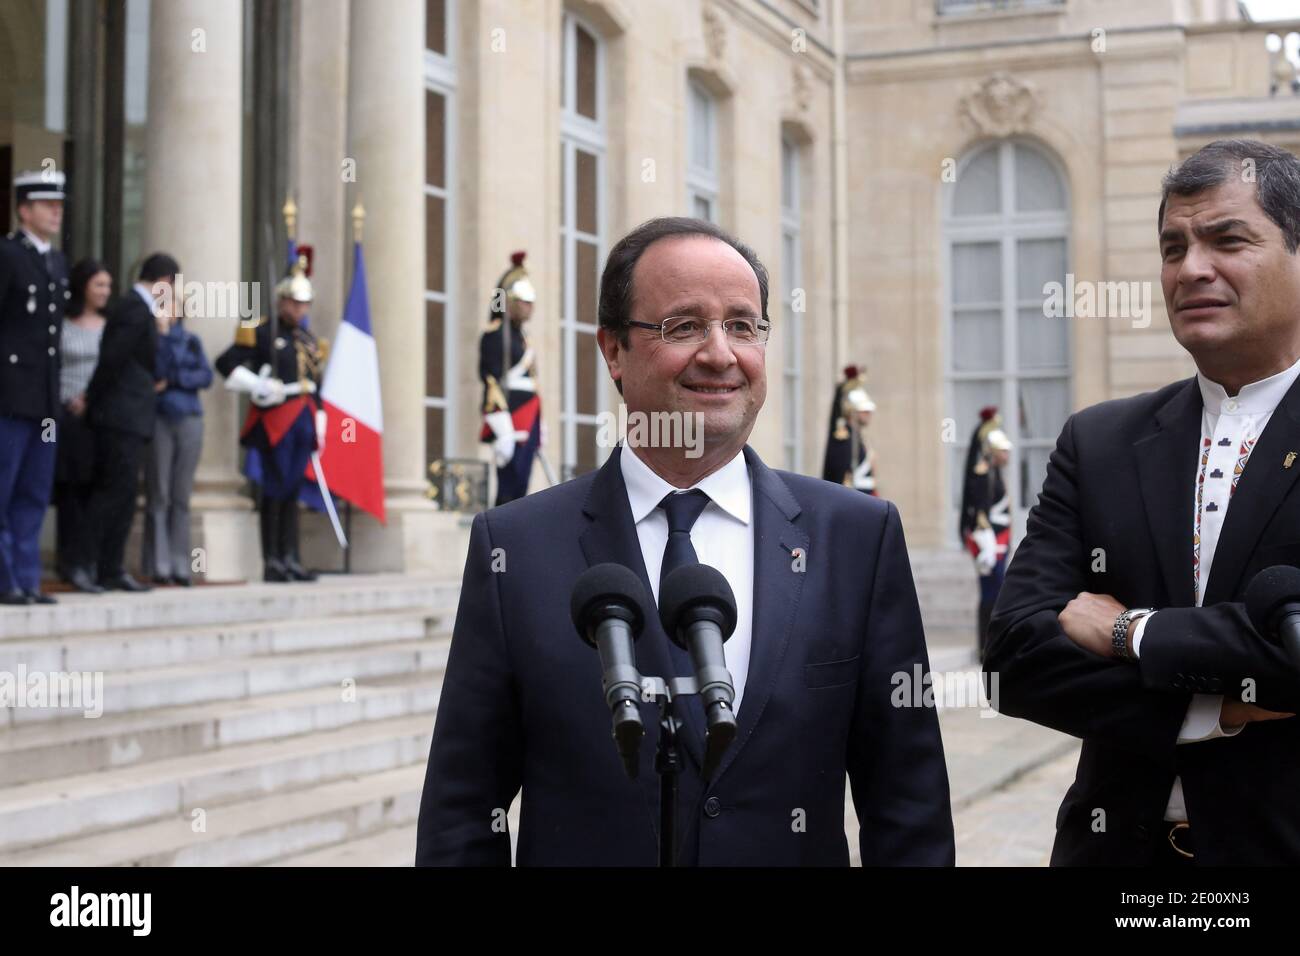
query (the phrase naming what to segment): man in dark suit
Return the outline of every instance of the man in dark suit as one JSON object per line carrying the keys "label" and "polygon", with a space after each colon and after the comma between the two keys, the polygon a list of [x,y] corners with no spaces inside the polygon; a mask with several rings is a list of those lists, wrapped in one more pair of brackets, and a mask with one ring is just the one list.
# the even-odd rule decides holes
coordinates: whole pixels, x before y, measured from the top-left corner
{"label": "man in dark suit", "polygon": [[14,182],[20,228],[0,239],[0,604],[53,604],[56,599],[40,592],[39,534],[52,489],[56,456],[56,420],[59,414],[60,333],[68,292],[68,272],[63,254],[52,246],[62,224],[64,173],[50,171],[20,173]]}
{"label": "man in dark suit", "polygon": [[96,538],[98,584],[103,588],[134,592],[150,590],[126,572],[124,561],[125,549],[134,514],[138,482],[145,446],[151,439],[155,428],[156,397],[160,384],[154,379],[159,332],[159,317],[163,300],[173,297],[175,279],[181,268],[173,257],[157,252],[144,259],[135,287],[109,308],[98,363],[86,394],[89,421],[95,431],[96,461],[95,489],[87,506]]}
{"label": "man in dark suit", "polygon": [[[419,821],[416,862],[423,865],[509,865],[511,854],[505,812],[522,787],[518,864],[655,865],[660,788],[653,764],[658,732],[657,706],[643,701],[639,779],[628,779],[612,740],[598,657],[573,631],[568,604],[574,581],[590,566],[613,561],[632,569],[655,600],[665,566],[694,558],[723,572],[735,593],[739,624],[724,650],[736,693],[737,735],[711,779],[702,778],[705,717],[698,697],[679,698],[683,719],[677,861],[690,865],[846,865],[850,859],[844,827],[845,779],[852,785],[863,864],[952,864],[954,851],[948,784],[934,708],[893,706],[897,683],[929,668],[923,632],[898,512],[886,502],[825,481],[768,469],[746,442],[766,396],[767,274],[750,248],[699,219],[660,219],[641,225],[612,249],[601,281],[598,339],[610,372],[628,406],[629,438],[596,472],[479,515],[474,521],[450,656],[438,710]],[[642,675],[694,676],[689,658],[668,641],[652,609],[635,654]],[[673,411],[703,428],[663,444],[633,439],[632,415]]]}
{"label": "man in dark suit", "polygon": [[1300,682],[1281,649],[1251,628],[1241,598],[1253,575],[1269,565],[1300,563],[1300,494],[1295,491],[1300,449],[1300,317],[1300,160],[1283,150],[1256,141],[1219,141],[1204,148],[1166,176],[1158,222],[1164,298],[1175,338],[1195,359],[1198,375],[1151,393],[1087,408],[1068,419],[1049,462],[1045,482],[995,609],[985,670],[999,675],[1000,709],[1084,739],[1077,774],[1058,814],[1052,864],[1165,865],[1300,864],[1300,723]]}

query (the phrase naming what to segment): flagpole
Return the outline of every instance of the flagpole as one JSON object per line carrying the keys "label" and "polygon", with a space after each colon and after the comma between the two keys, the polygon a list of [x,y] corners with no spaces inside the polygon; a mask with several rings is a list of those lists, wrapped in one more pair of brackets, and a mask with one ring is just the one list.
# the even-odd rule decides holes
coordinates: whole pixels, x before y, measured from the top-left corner
{"label": "flagpole", "polygon": [[[359,247],[362,241],[366,213],[359,194],[352,210],[354,253],[353,262],[356,263],[355,252],[355,247]],[[344,519],[345,535],[348,543],[344,550],[344,562],[343,569],[345,574],[351,574],[352,507],[351,501],[345,499]],[[351,280],[355,283],[355,268]]]}

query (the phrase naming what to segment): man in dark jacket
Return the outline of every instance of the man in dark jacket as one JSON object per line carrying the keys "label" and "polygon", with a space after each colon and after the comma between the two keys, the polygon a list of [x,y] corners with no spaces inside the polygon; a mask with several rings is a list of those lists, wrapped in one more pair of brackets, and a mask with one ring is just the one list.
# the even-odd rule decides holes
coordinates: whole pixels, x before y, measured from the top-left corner
{"label": "man in dark jacket", "polygon": [[159,332],[159,301],[173,295],[173,286],[180,267],[175,259],[164,253],[154,253],[144,261],[134,288],[109,308],[97,367],[87,390],[87,414],[96,434],[96,487],[88,506],[96,538],[98,584],[102,587],[132,592],[150,590],[125,571],[124,552],[134,513],[138,481],[145,446],[152,438],[155,426],[157,386],[155,372]]}

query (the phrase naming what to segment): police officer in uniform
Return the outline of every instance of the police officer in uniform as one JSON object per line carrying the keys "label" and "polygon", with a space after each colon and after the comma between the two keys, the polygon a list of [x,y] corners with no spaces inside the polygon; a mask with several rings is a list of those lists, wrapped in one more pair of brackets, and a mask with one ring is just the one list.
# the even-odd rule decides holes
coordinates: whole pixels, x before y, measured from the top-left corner
{"label": "police officer in uniform", "polygon": [[517,252],[511,256],[512,266],[501,277],[493,294],[488,325],[480,340],[480,376],[484,385],[482,441],[493,445],[498,477],[496,504],[500,505],[526,495],[533,459],[541,444],[540,400],[535,379],[535,356],[523,333],[523,325],[532,314],[536,293],[523,263],[527,253]]}
{"label": "police officer in uniform", "polygon": [[314,295],[302,256],[286,278],[276,285],[277,323],[265,318],[241,323],[234,344],[216,359],[216,368],[226,379],[226,388],[250,394],[251,404],[241,435],[241,445],[259,450],[263,463],[260,508],[260,531],[266,582],[313,581],[317,576],[303,567],[299,559],[298,501],[310,455],[323,448],[326,418],[318,396],[329,343],[315,336],[303,323]]}
{"label": "police officer in uniform", "polygon": [[831,419],[823,472],[823,479],[855,488],[867,494],[877,495],[875,471],[876,456],[867,439],[866,429],[876,408],[875,404],[865,389],[865,374],[855,365],[846,366],[844,381],[837,386],[831,412]]}
{"label": "police officer in uniform", "polygon": [[981,421],[972,436],[967,456],[961,511],[960,530],[962,541],[973,557],[979,578],[980,598],[977,629],[979,658],[983,660],[992,610],[1005,577],[1011,533],[1010,499],[1002,474],[1013,446],[1003,430],[1001,419],[995,407],[990,406],[980,410]]}
{"label": "police officer in uniform", "polygon": [[52,489],[56,453],[55,421],[59,413],[60,339],[63,317],[69,295],[67,264],[61,252],[51,246],[62,225],[65,176],[59,172],[23,172],[14,181],[19,228],[0,240],[0,546],[0,604],[53,604],[56,599],[40,592],[39,534]]}

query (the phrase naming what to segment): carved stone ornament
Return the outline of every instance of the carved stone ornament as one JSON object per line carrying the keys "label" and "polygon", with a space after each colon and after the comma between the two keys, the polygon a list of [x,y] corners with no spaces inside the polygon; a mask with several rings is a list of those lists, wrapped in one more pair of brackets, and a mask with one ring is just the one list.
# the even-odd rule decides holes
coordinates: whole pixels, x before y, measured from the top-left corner
{"label": "carved stone ornament", "polygon": [[997,71],[961,98],[957,112],[979,132],[990,137],[999,138],[1022,132],[1028,128],[1032,119],[1041,107],[1041,96],[1033,84],[1003,71]]}
{"label": "carved stone ornament", "polygon": [[727,37],[725,20],[721,12],[711,5],[707,4],[703,7],[703,30],[706,47],[710,58],[717,60],[722,59],[725,53],[726,41]]}
{"label": "carved stone ornament", "polygon": [[796,63],[792,69],[792,82],[794,102],[800,111],[805,112],[810,108],[813,92],[812,71],[806,64]]}

